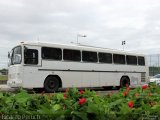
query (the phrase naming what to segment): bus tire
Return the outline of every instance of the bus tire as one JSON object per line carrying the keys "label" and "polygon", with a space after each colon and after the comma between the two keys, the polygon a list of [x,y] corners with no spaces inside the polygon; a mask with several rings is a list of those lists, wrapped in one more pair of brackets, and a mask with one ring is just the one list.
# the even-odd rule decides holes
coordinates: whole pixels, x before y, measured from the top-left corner
{"label": "bus tire", "polygon": [[51,93],[57,91],[59,87],[59,79],[57,77],[53,76],[49,76],[45,79],[44,86],[45,91]]}
{"label": "bus tire", "polygon": [[130,81],[128,76],[123,76],[120,81],[120,88],[126,87],[126,84],[130,85]]}

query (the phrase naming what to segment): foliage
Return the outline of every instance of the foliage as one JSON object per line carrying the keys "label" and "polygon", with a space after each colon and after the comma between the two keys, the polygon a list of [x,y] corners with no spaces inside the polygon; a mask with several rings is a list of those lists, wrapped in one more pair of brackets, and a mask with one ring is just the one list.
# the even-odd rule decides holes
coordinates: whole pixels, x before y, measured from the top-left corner
{"label": "foliage", "polygon": [[7,80],[9,78],[5,75],[0,75],[0,80]]}
{"label": "foliage", "polygon": [[152,85],[144,86],[131,90],[128,86],[124,88],[120,89],[119,93],[110,93],[106,95],[102,96],[98,96],[95,91],[88,90],[84,90],[79,91],[79,90],[75,88],[71,89],[67,89],[65,93],[47,93],[43,92],[40,94],[32,93],[34,94],[28,94],[26,90],[20,89],[17,94],[6,92],[0,93],[0,114],[3,115],[39,115],[41,119],[66,120],[123,120],[140,120],[142,119],[147,120],[151,119],[156,120],[160,117],[160,87],[153,84]]}

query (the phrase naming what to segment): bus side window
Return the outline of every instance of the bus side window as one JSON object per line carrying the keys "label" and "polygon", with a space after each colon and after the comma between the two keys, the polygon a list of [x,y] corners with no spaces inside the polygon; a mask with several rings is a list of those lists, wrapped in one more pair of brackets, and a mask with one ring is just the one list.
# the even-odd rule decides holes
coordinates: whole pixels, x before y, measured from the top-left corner
{"label": "bus side window", "polygon": [[61,60],[62,58],[62,50],[59,48],[54,48],[46,47],[42,47],[42,59],[46,59],[55,60]]}
{"label": "bus side window", "polygon": [[126,56],[126,60],[128,65],[137,65],[137,56],[127,55]]}
{"label": "bus side window", "polygon": [[24,54],[24,63],[27,64],[38,64],[38,50],[32,49],[27,49],[27,50]]}
{"label": "bus side window", "polygon": [[112,54],[110,53],[100,53],[98,54],[99,58],[99,62],[102,63],[112,63]]}
{"label": "bus side window", "polygon": [[144,66],[145,64],[145,58],[140,56],[138,56],[138,65],[140,65]]}
{"label": "bus side window", "polygon": [[63,52],[63,58],[64,60],[75,61],[81,61],[81,54],[79,50],[78,50],[64,49]]}
{"label": "bus side window", "polygon": [[117,54],[113,54],[113,60],[115,64],[125,64],[125,55]]}
{"label": "bus side window", "polygon": [[98,61],[97,57],[97,53],[96,52],[88,51],[82,51],[82,60],[85,62],[97,62]]}

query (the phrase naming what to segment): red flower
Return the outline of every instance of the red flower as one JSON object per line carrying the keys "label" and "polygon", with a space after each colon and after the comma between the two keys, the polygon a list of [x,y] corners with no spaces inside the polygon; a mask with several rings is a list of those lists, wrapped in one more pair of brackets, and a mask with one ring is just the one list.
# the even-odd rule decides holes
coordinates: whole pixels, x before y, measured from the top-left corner
{"label": "red flower", "polygon": [[123,92],[123,96],[126,97],[128,93],[129,92],[124,91],[126,92]]}
{"label": "red flower", "polygon": [[137,93],[136,92],[135,97],[138,97],[140,95]]}
{"label": "red flower", "polygon": [[67,94],[65,92],[63,96],[64,96],[64,99],[67,99]]}
{"label": "red flower", "polygon": [[149,86],[145,85],[142,85],[142,88],[143,90],[147,88]]}
{"label": "red flower", "polygon": [[129,87],[129,85],[127,84],[124,85],[127,87]]}
{"label": "red flower", "polygon": [[128,91],[130,91],[130,88],[128,87],[125,89]]}
{"label": "red flower", "polygon": [[133,108],[133,104],[134,105],[132,101],[129,101],[128,103],[128,107]]}
{"label": "red flower", "polygon": [[79,105],[82,105],[86,103],[86,98],[82,98],[80,99],[79,99],[78,103],[79,101]]}
{"label": "red flower", "polygon": [[43,96],[45,92],[46,91],[42,91],[41,94]]}
{"label": "red flower", "polygon": [[69,91],[69,88],[68,88],[64,91],[67,92]]}
{"label": "red flower", "polygon": [[81,89],[80,94],[84,94],[84,91],[82,90]]}

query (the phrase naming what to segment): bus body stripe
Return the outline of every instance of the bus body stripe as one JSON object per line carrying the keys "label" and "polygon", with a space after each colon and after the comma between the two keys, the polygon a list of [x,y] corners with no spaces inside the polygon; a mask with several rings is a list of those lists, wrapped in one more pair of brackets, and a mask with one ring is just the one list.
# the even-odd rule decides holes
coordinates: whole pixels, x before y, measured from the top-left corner
{"label": "bus body stripe", "polygon": [[68,69],[64,70],[60,69],[37,69],[40,71],[63,71],[76,72],[112,72],[125,73],[145,73],[147,72],[143,72],[129,71],[104,71],[90,70],[72,70]]}

